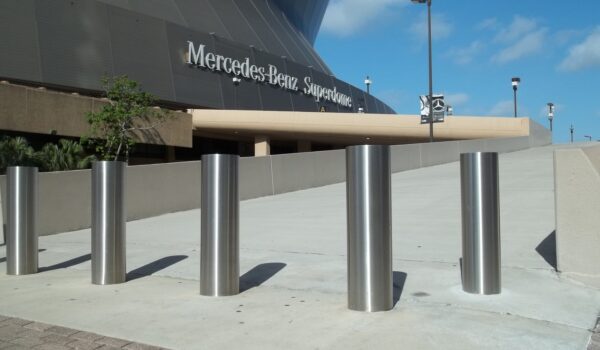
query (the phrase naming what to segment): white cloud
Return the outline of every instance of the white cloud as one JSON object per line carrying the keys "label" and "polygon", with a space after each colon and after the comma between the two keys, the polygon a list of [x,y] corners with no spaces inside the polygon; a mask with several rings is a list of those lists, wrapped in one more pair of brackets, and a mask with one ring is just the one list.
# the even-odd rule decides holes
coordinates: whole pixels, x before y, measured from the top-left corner
{"label": "white cloud", "polygon": [[[432,27],[432,38],[433,40],[445,38],[451,35],[453,31],[453,25],[448,21],[444,15],[440,14],[433,14],[431,19]],[[426,14],[421,14],[419,17],[409,28],[412,33],[417,36],[420,41],[425,42],[428,36],[428,20]]]}
{"label": "white cloud", "polygon": [[563,71],[577,71],[589,68],[600,67],[600,26],[599,26],[583,40],[584,41],[571,47],[567,56],[560,64],[558,68]]}
{"label": "white cloud", "polygon": [[405,5],[404,3],[396,0],[332,0],[327,9],[322,25],[323,30],[332,34],[340,36],[350,36],[360,31],[365,27],[377,22],[377,18],[394,10]]}
{"label": "white cloud", "polygon": [[495,37],[495,41],[503,43],[512,43],[518,40],[524,36],[530,33],[538,28],[538,24],[536,20],[523,17],[518,15],[514,17],[512,22],[506,27],[501,29]]}
{"label": "white cloud", "polygon": [[454,60],[454,62],[461,65],[465,65],[471,63],[476,55],[483,49],[484,45],[481,41],[476,40],[472,42],[469,46],[461,48],[455,48],[451,49],[447,52],[446,52],[445,56],[450,58]]}
{"label": "white cloud", "polygon": [[547,28],[542,28],[526,34],[516,41],[509,46],[504,48],[498,53],[492,57],[492,62],[505,63],[519,59],[528,56],[530,56],[542,51],[548,32]]}
{"label": "white cloud", "polygon": [[496,104],[491,108],[487,114],[491,116],[514,116],[514,105],[513,101],[509,100],[504,100],[506,101],[501,101]]}
{"label": "white cloud", "polygon": [[480,30],[493,29],[497,29],[499,25],[497,18],[493,17],[495,18],[488,18],[480,22],[476,25],[476,29]]}
{"label": "white cloud", "polygon": [[447,104],[448,104],[454,107],[463,105],[467,103],[469,101],[470,97],[468,94],[464,93],[457,93],[453,94],[445,94],[444,98]]}
{"label": "white cloud", "polygon": [[553,41],[557,46],[561,46],[565,45],[569,43],[576,38],[585,35],[585,32],[584,32],[580,30],[572,30],[568,29],[566,30],[561,30],[556,32],[553,36]]}

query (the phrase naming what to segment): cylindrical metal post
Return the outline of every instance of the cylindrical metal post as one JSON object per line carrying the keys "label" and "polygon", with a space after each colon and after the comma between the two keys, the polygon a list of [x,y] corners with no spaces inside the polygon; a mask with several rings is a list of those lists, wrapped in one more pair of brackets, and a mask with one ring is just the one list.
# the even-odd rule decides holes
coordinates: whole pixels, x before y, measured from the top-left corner
{"label": "cylindrical metal post", "polygon": [[93,284],[103,285],[121,283],[125,282],[126,278],[126,220],[124,186],[126,166],[126,162],[114,161],[100,161],[94,163],[92,169],[92,279]]}
{"label": "cylindrical metal post", "polygon": [[202,156],[201,165],[201,259],[200,280],[200,294],[207,296],[224,296],[235,295],[239,293],[239,205],[238,172],[239,155],[210,154]]}
{"label": "cylindrical metal post", "polygon": [[477,294],[499,294],[501,290],[501,252],[500,229],[499,194],[498,154],[490,152],[462,153],[460,158],[461,176],[462,224],[462,285],[465,292]]}
{"label": "cylindrical metal post", "polygon": [[38,192],[38,168],[34,167],[17,166],[7,168],[6,186],[7,194],[7,232],[6,240],[7,249],[6,253],[7,257],[7,275],[23,275],[36,273],[38,270],[38,243],[37,224],[38,204],[37,200]]}
{"label": "cylindrical metal post", "polygon": [[373,312],[393,309],[392,245],[391,208],[391,180],[390,151],[389,146],[379,145],[361,145],[346,147],[347,205],[347,249],[348,287],[348,308],[352,310]]}

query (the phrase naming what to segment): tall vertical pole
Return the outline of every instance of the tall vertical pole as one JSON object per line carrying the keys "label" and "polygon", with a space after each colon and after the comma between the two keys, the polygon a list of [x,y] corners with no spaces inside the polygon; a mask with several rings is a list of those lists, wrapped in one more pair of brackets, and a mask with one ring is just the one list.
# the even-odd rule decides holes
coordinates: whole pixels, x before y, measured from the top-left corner
{"label": "tall vertical pole", "polygon": [[428,47],[429,53],[428,51],[429,63],[429,112],[430,134],[430,142],[434,142],[434,134],[433,127],[434,123],[433,118],[433,82],[432,73],[433,75],[432,68],[432,40],[431,17],[431,6],[432,0],[427,0],[428,10]]}
{"label": "tall vertical pole", "polygon": [[201,234],[200,286],[200,294],[206,296],[227,296],[239,294],[239,209],[238,170],[239,156],[235,155],[216,154],[202,155],[201,166]]}
{"label": "tall vertical pole", "polygon": [[347,195],[347,254],[348,282],[348,308],[352,310],[372,312],[389,310],[393,308],[392,261],[391,182],[390,149],[388,145],[360,145],[346,147]]}
{"label": "tall vertical pole", "polygon": [[37,218],[38,210],[37,195],[38,169],[35,167],[17,166],[7,168],[7,180],[6,184],[7,196],[7,216],[6,220],[7,226],[6,244],[7,272],[8,275],[23,275],[36,273],[38,270],[38,249]]}
{"label": "tall vertical pole", "polygon": [[517,118],[517,86],[513,86],[514,98],[514,117]]}
{"label": "tall vertical pole", "polygon": [[573,143],[574,129],[573,125],[571,123],[570,132],[570,142]]}

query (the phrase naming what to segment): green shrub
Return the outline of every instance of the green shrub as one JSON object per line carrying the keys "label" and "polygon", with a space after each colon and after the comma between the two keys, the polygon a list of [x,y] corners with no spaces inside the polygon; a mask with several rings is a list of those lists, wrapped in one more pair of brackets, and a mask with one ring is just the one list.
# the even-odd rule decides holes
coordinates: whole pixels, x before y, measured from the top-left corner
{"label": "green shrub", "polygon": [[38,166],[37,158],[36,158],[34,150],[28,143],[26,139],[21,137],[3,137],[0,141],[0,174],[6,174],[6,168],[10,166]]}
{"label": "green shrub", "polygon": [[58,144],[47,143],[39,152],[36,152],[36,156],[41,171],[58,171],[84,169],[89,168],[96,157],[87,155],[82,145],[71,140],[61,139]]}

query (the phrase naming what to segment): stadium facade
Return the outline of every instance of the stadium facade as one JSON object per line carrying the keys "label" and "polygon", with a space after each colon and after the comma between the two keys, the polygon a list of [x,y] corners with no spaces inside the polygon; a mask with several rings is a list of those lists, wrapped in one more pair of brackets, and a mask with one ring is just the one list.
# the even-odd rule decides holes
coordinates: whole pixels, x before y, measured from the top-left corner
{"label": "stadium facade", "polygon": [[[420,125],[420,116],[398,116],[389,106],[370,94],[335,77],[313,47],[329,0],[2,0],[0,4],[0,134],[25,135],[35,147],[67,137],[77,138],[87,133],[89,128],[85,116],[108,102],[102,98],[102,78],[124,75],[141,83],[143,89],[156,96],[160,105],[176,111],[176,117],[156,130],[138,135],[140,142],[130,160],[132,164],[180,160],[195,160],[207,153],[235,153],[246,156],[338,149],[349,145],[365,143],[395,144],[425,142],[429,140],[428,125]],[[512,137],[528,135],[531,129],[528,120],[460,118],[453,117],[436,126],[436,141],[494,137]]]}
{"label": "stadium facade", "polygon": [[357,112],[359,108],[368,113],[393,113],[391,108],[371,95],[333,76],[331,71],[315,51],[313,45],[329,0],[16,0],[0,1],[0,79],[86,94],[100,92],[102,76],[128,75],[160,99],[162,104],[180,109],[193,108],[300,111]]}

